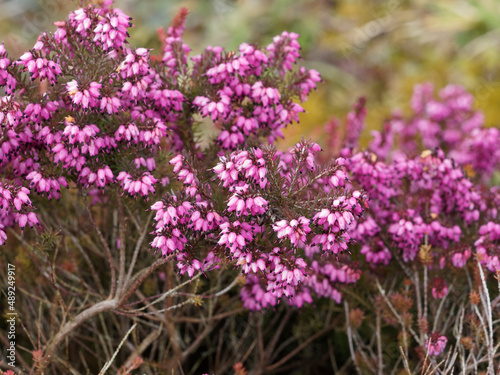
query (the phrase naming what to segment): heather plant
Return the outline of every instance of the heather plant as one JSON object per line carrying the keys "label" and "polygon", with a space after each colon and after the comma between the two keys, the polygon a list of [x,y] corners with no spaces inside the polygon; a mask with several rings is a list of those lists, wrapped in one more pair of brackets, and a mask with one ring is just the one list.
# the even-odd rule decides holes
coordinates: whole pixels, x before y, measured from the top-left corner
{"label": "heather plant", "polygon": [[[127,39],[132,20],[108,1],[81,7],[56,24],[56,32],[41,34],[33,48],[14,61],[2,46],[1,84],[5,93],[1,106],[2,136],[1,140],[2,196],[0,239],[9,246],[4,256],[21,266],[28,263],[39,268],[18,287],[23,293],[16,303],[32,349],[32,365],[19,355],[20,368],[60,373],[114,369],[125,374],[141,366],[143,352],[149,351],[149,365],[161,372],[181,368],[213,329],[216,320],[239,311],[233,299],[217,302],[243,280],[241,295],[245,309],[255,310],[285,302],[299,307],[316,295],[340,301],[338,286],[359,279],[359,271],[340,259],[350,240],[348,229],[366,207],[364,192],[345,188],[346,173],[342,158],[320,165],[315,159],[321,149],[315,142],[303,141],[287,152],[279,152],[271,145],[303,110],[300,104],[321,79],[316,71],[293,67],[299,57],[298,34],[283,32],[264,49],[243,43],[236,52],[210,46],[200,55],[189,58],[190,48],[181,40],[187,11],[181,10],[168,30],[160,32],[164,51],[155,57],[145,48],[130,49]],[[282,365],[260,347],[259,372]],[[186,311],[202,304],[209,299],[205,317],[190,319]],[[181,320],[190,323],[187,336],[181,338]],[[121,364],[114,360],[125,341],[129,351],[120,355]],[[225,270],[215,281],[208,279],[213,270]],[[217,368],[221,369],[221,346],[217,347]],[[280,335],[275,334],[267,349],[271,351]],[[147,285],[153,274],[158,285]]]}
{"label": "heather plant", "polygon": [[[362,262],[362,278],[359,285],[369,282],[367,291],[356,290],[374,303],[375,309],[357,299],[345,300],[351,354],[358,373],[370,373],[370,367],[377,373],[385,373],[392,367],[396,370],[402,361],[407,373],[451,373],[458,370],[466,374],[482,370],[491,375],[497,371],[497,328],[495,324],[495,308],[499,299],[489,295],[499,295],[494,281],[499,271],[498,254],[499,202],[498,187],[492,184],[500,166],[498,154],[500,139],[498,129],[484,127],[482,114],[473,109],[473,96],[458,86],[450,85],[439,91],[439,99],[434,98],[432,84],[416,85],[411,104],[413,113],[407,117],[398,112],[386,121],[381,131],[372,131],[373,138],[366,151],[359,150],[358,139],[362,131],[366,114],[364,99],[360,99],[346,119],[345,135],[342,140],[337,131],[328,141],[334,151],[344,156],[351,187],[364,190],[369,198],[369,209],[348,231],[357,244],[353,255]],[[390,354],[384,353],[383,343],[390,327],[398,327],[398,350]],[[355,331],[368,316],[372,319],[370,339]],[[328,129],[338,129],[339,121],[333,120],[328,123]]]}

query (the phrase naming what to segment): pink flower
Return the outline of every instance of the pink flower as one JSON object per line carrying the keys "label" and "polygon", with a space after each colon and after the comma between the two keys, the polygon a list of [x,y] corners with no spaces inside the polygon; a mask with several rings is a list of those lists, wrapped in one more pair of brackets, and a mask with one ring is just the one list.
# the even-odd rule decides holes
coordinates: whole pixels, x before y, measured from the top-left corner
{"label": "pink flower", "polygon": [[445,281],[442,278],[438,277],[433,280],[432,285],[432,294],[435,299],[440,299],[447,295],[448,292],[448,288]]}
{"label": "pink flower", "polygon": [[283,75],[287,71],[291,70],[292,66],[300,56],[299,49],[300,51],[300,46],[297,41],[298,37],[298,34],[292,32],[290,33],[285,31],[280,35],[273,38],[273,42],[265,48],[269,51],[269,59],[278,65],[281,70]]}
{"label": "pink flower", "polygon": [[441,354],[444,350],[446,346],[447,342],[447,338],[443,335],[440,336],[438,332],[433,332],[430,336],[426,341],[425,346],[425,348],[430,356],[437,356]]}
{"label": "pink flower", "polygon": [[22,55],[16,65],[22,65],[25,67],[25,71],[29,72],[32,80],[39,78],[42,80],[47,78],[49,82],[53,86],[57,81],[57,77],[62,74],[61,66],[57,63],[53,61],[43,57],[38,57],[34,56],[32,52],[27,52]]}
{"label": "pink flower", "polygon": [[72,99],[72,102],[76,105],[80,105],[84,108],[89,108],[89,105],[93,107],[97,105],[98,101],[97,100],[100,96],[99,89],[103,86],[96,82],[91,82],[88,89],[87,88],[83,89],[79,88],[79,84],[76,80],[72,80],[66,84],[66,89],[69,95]]}
{"label": "pink flower", "polygon": [[252,96],[256,101],[257,103],[261,103],[265,106],[275,104],[279,102],[281,98],[279,91],[275,88],[271,87],[264,87],[262,82],[258,80],[252,87]]}
{"label": "pink flower", "polygon": [[124,191],[129,193],[132,196],[139,194],[146,198],[150,194],[154,194],[155,192],[154,185],[158,180],[152,176],[149,172],[145,172],[141,177],[134,179],[132,177],[128,172],[122,171],[117,175],[117,180],[121,182],[121,186]]}
{"label": "pink flower", "polygon": [[131,19],[123,12],[119,8],[115,8],[103,17],[102,17],[97,25],[93,30],[94,36],[93,41],[102,46],[103,50],[116,49],[122,48],[128,35],[127,30],[131,25],[130,21]]}
{"label": "pink flower", "polygon": [[304,217],[300,217],[299,219],[288,222],[287,220],[282,220],[274,224],[273,228],[277,234],[278,238],[287,237],[293,245],[297,245],[299,241],[304,242],[306,241],[306,236],[311,230],[309,226],[310,220]]}
{"label": "pink flower", "polygon": [[202,96],[197,96],[193,101],[193,105],[197,106],[201,111],[202,116],[211,116],[212,120],[217,120],[217,119],[226,117],[229,113],[230,109],[229,107],[230,103],[230,98],[227,92],[219,91],[220,101],[213,101],[206,97]]}

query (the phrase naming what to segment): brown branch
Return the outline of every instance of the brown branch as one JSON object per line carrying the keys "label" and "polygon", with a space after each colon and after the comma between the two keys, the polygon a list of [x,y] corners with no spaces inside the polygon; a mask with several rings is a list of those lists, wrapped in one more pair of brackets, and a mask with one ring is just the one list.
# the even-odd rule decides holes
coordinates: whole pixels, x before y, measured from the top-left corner
{"label": "brown branch", "polygon": [[285,314],[280,323],[271,341],[266,348],[266,354],[267,352],[269,357],[274,351],[276,345],[283,329],[290,318],[292,314],[292,310],[288,309]]}
{"label": "brown branch", "polygon": [[124,215],[122,202],[120,197],[117,192],[118,217],[119,224],[118,231],[119,235],[118,237],[120,242],[119,251],[120,254],[119,271],[117,290],[117,295],[121,295],[122,291],[124,290],[125,284],[124,277],[125,279],[126,248]]}
{"label": "brown branch", "polygon": [[164,326],[160,325],[157,330],[152,332],[142,340],[141,344],[131,353],[125,363],[122,367],[127,368],[131,366],[133,361],[137,356],[141,356],[144,351],[161,335],[163,327]]}
{"label": "brown branch", "polygon": [[144,228],[136,244],[132,258],[129,265],[129,269],[125,279],[125,285],[128,284],[132,276],[132,274],[139,252],[139,251],[146,236],[149,231],[151,219],[152,219],[153,213],[155,211],[151,211],[151,212],[145,224],[144,223]]}
{"label": "brown branch", "polygon": [[118,301],[114,299],[99,302],[85,310],[76,316],[74,318],[72,321],[66,323],[59,331],[56,335],[50,342],[47,347],[45,351],[46,357],[50,360],[54,354],[57,347],[65,338],[68,335],[75,330],[78,326],[86,321],[92,317],[102,312],[109,311],[115,309],[118,305]]}
{"label": "brown branch", "polygon": [[266,372],[271,372],[289,360],[302,350],[312,342],[333,328],[335,324],[332,323],[326,327],[316,333],[310,337],[299,346],[286,356],[284,357],[279,361],[274,364],[271,365],[266,368]]}
{"label": "brown branch", "polygon": [[214,327],[214,325],[212,324],[208,324],[202,332],[192,344],[186,349],[182,352],[182,361],[184,361],[191,352],[195,350],[204,338],[211,332]]}
{"label": "brown branch", "polygon": [[[91,272],[90,273],[100,293],[104,294],[104,289],[102,285],[101,281],[96,270],[87,253],[76,239],[68,230],[63,227],[62,229],[71,240],[72,242],[78,250],[88,266],[89,266]],[[70,254],[70,252],[67,248],[66,242],[63,242],[67,253]],[[77,268],[79,267],[74,267]],[[83,279],[82,282],[83,284]]]}
{"label": "brown branch", "polygon": [[109,247],[102,233],[98,227],[94,220],[89,206],[86,197],[85,200],[85,207],[91,223],[93,228],[97,234],[106,252],[107,257],[111,272],[111,285],[109,297],[111,299],[114,295],[116,287],[116,272],[113,261],[111,252]]}
{"label": "brown branch", "polygon": [[125,286],[124,290],[127,290],[127,293],[123,296],[120,297],[117,307],[122,307],[128,299],[142,283],[151,273],[162,265],[167,262],[167,258],[160,258],[152,264],[140,274],[138,276],[134,277],[135,281],[133,279],[133,284],[129,287]]}
{"label": "brown branch", "polygon": [[202,318],[182,317],[176,318],[174,319],[174,323],[179,323],[183,322],[190,323],[204,323],[209,322],[215,320],[219,320],[232,315],[241,313],[242,312],[247,311],[247,310],[243,308],[239,308],[234,310],[218,314],[211,317],[209,317],[201,319]]}
{"label": "brown branch", "polygon": [[264,365],[266,357],[264,349],[263,335],[262,332],[262,322],[259,322],[258,326],[257,327],[258,340],[259,358],[259,368],[261,369]]}
{"label": "brown branch", "polygon": [[376,312],[376,332],[377,348],[378,370],[379,374],[383,374],[384,363],[383,362],[382,348],[381,327],[381,311],[377,307]]}

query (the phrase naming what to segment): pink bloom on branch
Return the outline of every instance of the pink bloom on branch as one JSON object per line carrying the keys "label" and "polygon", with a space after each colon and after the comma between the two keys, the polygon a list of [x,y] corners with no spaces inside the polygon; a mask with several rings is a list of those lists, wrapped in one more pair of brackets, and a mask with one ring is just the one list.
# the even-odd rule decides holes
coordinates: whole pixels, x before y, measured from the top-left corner
{"label": "pink bloom on branch", "polygon": [[121,186],[124,191],[129,193],[132,196],[139,194],[146,198],[150,194],[154,194],[155,192],[154,186],[158,180],[152,176],[149,172],[145,172],[142,176],[135,179],[127,172],[123,171],[117,175],[117,181],[121,181]]}
{"label": "pink bloom on branch", "polygon": [[20,228],[23,229],[26,225],[27,224],[31,227],[39,223],[35,213],[34,212],[30,212],[27,214],[17,214],[17,216],[16,220],[18,223]]}
{"label": "pink bloom on branch", "polygon": [[292,64],[295,64],[300,55],[299,51],[300,47],[299,43],[297,42],[298,34],[292,32],[288,32],[284,31],[282,34],[273,38],[273,43],[269,44],[266,48],[267,51],[269,51],[269,59],[278,64],[282,74],[292,69]]}
{"label": "pink bloom on branch", "polygon": [[439,333],[435,332],[434,331],[426,341],[425,344],[425,349],[430,356],[437,356],[441,354],[444,350],[446,346],[447,342],[447,338],[443,335],[439,335]]}
{"label": "pink bloom on branch", "polygon": [[298,245],[299,241],[304,243],[306,240],[306,235],[312,230],[309,226],[310,220],[304,217],[300,217],[300,218],[296,220],[294,219],[289,222],[287,220],[283,220],[276,222],[273,226],[274,231],[276,232],[279,239],[284,238],[282,237],[288,238],[293,245]]}
{"label": "pink bloom on branch", "polygon": [[100,95],[99,89],[101,89],[102,85],[96,82],[91,82],[88,88],[80,88],[78,83],[75,79],[66,84],[66,89],[74,104],[77,105],[81,105],[82,108],[88,108],[91,106],[93,107],[97,105]]}
{"label": "pink bloom on branch", "polygon": [[276,88],[270,87],[264,87],[262,82],[258,80],[252,87],[252,98],[258,103],[262,103],[266,107],[273,104],[277,104],[281,98],[280,92]]}
{"label": "pink bloom on branch", "polygon": [[94,36],[93,41],[102,46],[103,50],[116,49],[122,48],[128,36],[127,29],[132,26],[130,18],[118,8],[115,8],[104,17],[101,17],[99,22],[93,30]]}
{"label": "pink bloom on branch", "polygon": [[433,298],[437,299],[441,299],[447,295],[448,293],[448,288],[446,283],[442,278],[438,277],[433,280],[432,285],[432,292]]}
{"label": "pink bloom on branch", "polygon": [[212,120],[217,120],[217,119],[226,117],[230,111],[230,97],[224,91],[219,91],[220,101],[213,101],[206,97],[202,96],[198,96],[193,100],[193,104],[199,108],[203,117],[211,116]]}
{"label": "pink bloom on branch", "polygon": [[243,194],[236,193],[232,195],[227,204],[229,212],[235,211],[238,216],[243,215],[256,215],[265,213],[268,203],[265,199],[259,196],[254,197],[248,196],[246,199]]}

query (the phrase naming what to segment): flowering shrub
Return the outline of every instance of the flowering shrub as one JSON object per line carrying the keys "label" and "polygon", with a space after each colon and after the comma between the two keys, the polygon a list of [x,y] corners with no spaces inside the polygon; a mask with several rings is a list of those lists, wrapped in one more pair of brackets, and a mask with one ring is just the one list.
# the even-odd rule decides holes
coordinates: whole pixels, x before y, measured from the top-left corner
{"label": "flowering shrub", "polygon": [[[13,62],[2,49],[5,63],[2,74],[10,78],[3,83],[9,96],[3,98],[4,127],[2,164],[7,172],[2,187],[5,192],[4,225],[34,226],[38,221],[26,189],[18,186],[28,180],[30,191],[59,200],[61,186],[78,189],[94,196],[94,203],[100,202],[117,184],[122,194],[148,199],[155,195],[158,184],[169,186],[170,178],[164,168],[156,169],[157,159],[185,150],[170,160],[175,176],[182,184],[151,207],[155,212],[156,229],[152,247],[165,256],[173,256],[181,273],[205,272],[220,267],[224,260],[230,260],[245,272],[264,278],[265,301],[273,305],[283,296],[291,298],[291,303],[301,305],[304,300],[311,301],[310,290],[340,300],[340,294],[330,283],[355,281],[356,271],[337,268],[335,256],[347,249],[349,225],[361,214],[364,201],[363,193],[344,190],[345,175],[343,161],[339,160],[322,168],[315,162],[315,154],[321,151],[318,144],[303,142],[286,154],[261,146],[261,137],[272,143],[303,109],[293,98],[304,100],[320,79],[317,71],[291,68],[299,56],[298,34],[284,32],[262,51],[244,43],[237,53],[225,53],[222,48],[210,47],[202,54],[192,58],[192,66],[187,67],[189,48],[181,40],[185,13],[168,29],[162,61],[151,60],[149,51],[143,48],[131,49],[125,43],[130,20],[121,10],[106,6],[79,8],[65,22],[56,22],[56,33],[42,33],[33,49]],[[220,133],[204,148],[197,136],[196,118],[211,118]],[[322,278],[308,278],[306,261],[295,253],[299,247],[307,247],[307,260],[322,253],[331,255],[313,261]],[[94,66],[82,69],[92,57]],[[247,301],[246,305],[263,305],[258,301]],[[244,149],[225,156],[226,150]],[[337,270],[351,276],[337,277]],[[303,279],[308,279],[307,287],[301,288]],[[325,271],[323,263],[333,262]],[[294,300],[296,288],[301,291]],[[328,286],[321,284],[328,277]]]}
{"label": "flowering shrub", "polygon": [[[352,235],[362,247],[362,252],[371,264],[388,263],[392,257],[387,248],[398,249],[397,255],[406,263],[414,260],[422,243],[433,247],[429,260],[438,270],[450,266],[463,269],[474,248],[480,255],[479,260],[492,272],[498,272],[498,257],[494,246],[478,246],[491,239],[495,242],[498,218],[498,187],[487,187],[491,174],[500,167],[498,153],[500,142],[500,135],[497,130],[484,128],[482,115],[474,111],[472,97],[460,87],[449,86],[441,90],[442,103],[431,98],[432,86],[427,84],[416,86],[412,104],[415,115],[407,120],[397,115],[388,121],[382,133],[375,132],[373,141],[369,144],[369,151],[354,153],[349,149],[341,150],[345,154],[353,154],[346,164],[355,182],[368,193],[372,202],[369,213],[358,223]],[[424,151],[418,151],[416,134],[407,134],[420,130],[420,140]],[[442,145],[444,149],[424,150],[436,144]],[[394,134],[398,134],[400,139],[394,140]],[[429,124],[434,121],[431,132]],[[485,153],[492,156],[486,158]]]}
{"label": "flowering shrub", "polygon": [[[0,110],[2,125],[0,164],[2,168],[0,187],[2,194],[0,238],[2,244],[8,241],[6,228],[38,227],[37,233],[27,233],[42,251],[58,243],[57,226],[46,214],[47,200],[71,203],[79,196],[99,245],[96,251],[109,263],[109,293],[107,299],[79,312],[74,321],[61,322],[61,328],[36,352],[45,355],[47,365],[69,333],[101,311],[116,311],[128,315],[139,314],[149,306],[143,298],[143,308],[135,309],[125,303],[148,275],[167,261],[175,261],[176,280],[185,274],[193,280],[216,269],[235,268],[247,279],[240,293],[245,307],[254,310],[276,305],[282,300],[299,307],[316,295],[340,301],[339,285],[356,282],[361,272],[348,262],[340,262],[351,238],[348,231],[367,206],[364,192],[346,188],[345,160],[340,157],[322,165],[315,160],[321,149],[316,143],[303,141],[287,152],[278,151],[271,145],[303,110],[300,104],[321,79],[317,71],[294,67],[299,56],[298,34],[285,32],[278,36],[264,49],[243,43],[236,52],[228,52],[219,47],[207,47],[202,54],[189,58],[190,49],[182,40],[186,11],[182,10],[163,36],[163,54],[157,57],[145,48],[131,49],[127,42],[131,19],[108,2],[76,9],[65,21],[55,22],[56,32],[41,34],[33,48],[15,61],[1,46],[1,85],[7,95],[2,98]],[[133,275],[147,231],[152,232],[151,248],[160,259]],[[114,210],[114,225],[110,236],[98,217]],[[80,248],[71,230],[63,226],[64,235]],[[94,297],[108,293],[100,280],[93,280],[99,285]],[[96,275],[88,255],[81,254],[95,279]],[[143,225],[150,209],[155,226]],[[138,234],[131,234],[129,221],[134,221]],[[61,273],[75,268],[67,264]],[[14,230],[12,234],[29,246]]]}
{"label": "flowering shrub", "polygon": [[[42,372],[48,365],[62,373],[70,368],[73,354],[63,354],[60,348],[76,330],[96,333],[95,315],[113,312],[111,331],[120,337],[118,350],[126,341],[132,350],[115,371],[125,374],[141,367],[145,350],[152,344],[151,357],[164,372],[182,367],[215,328],[213,321],[242,312],[235,305],[251,311],[287,311],[274,336],[269,333],[276,321],[257,323],[257,338],[251,333],[242,336],[259,340],[255,373],[273,372],[305,346],[276,361],[276,345],[294,307],[321,306],[321,297],[344,304],[349,346],[355,369],[361,373],[372,366],[358,329],[370,313],[376,322],[377,370],[395,363],[393,356],[385,363],[381,357],[382,317],[388,330],[399,327],[398,342],[405,360],[423,371],[431,366],[453,341],[455,354],[467,345],[485,356],[478,367],[493,368],[495,357],[491,311],[498,300],[490,303],[485,271],[499,272],[498,243],[500,239],[499,190],[488,185],[500,166],[500,132],[483,127],[483,116],[473,109],[472,96],[456,85],[442,89],[439,100],[432,98],[432,85],[417,86],[412,101],[413,116],[406,118],[396,113],[373,138],[366,151],[359,149],[366,113],[364,98],[358,101],[346,121],[346,135],[342,141],[330,123],[331,138],[323,151],[318,143],[303,140],[287,151],[279,151],[272,145],[303,110],[301,104],[321,80],[317,71],[294,67],[300,57],[297,33],[282,32],[264,49],[243,42],[237,52],[209,46],[200,55],[189,57],[190,49],[182,39],[187,12],[182,9],[166,32],[159,31],[164,47],[159,56],[144,48],[131,48],[127,41],[132,19],[106,1],[77,9],[65,21],[55,22],[56,32],[41,34],[33,48],[14,61],[0,46],[0,84],[6,95],[0,100],[0,199],[0,243],[21,243],[54,289],[45,302],[61,308],[57,329],[46,333],[46,339],[33,350],[33,369]],[[468,289],[473,307],[468,318],[474,325],[452,337],[455,321],[440,321],[442,307],[464,319],[465,305],[455,305],[446,297]],[[220,372],[240,362],[240,351],[220,365],[223,338],[219,338],[215,355]],[[312,341],[338,324],[339,312],[330,306],[326,327],[311,335]],[[127,338],[137,326],[115,316],[133,317],[144,324],[136,334],[145,344],[132,344]],[[350,307],[370,292],[373,304],[365,311]],[[103,372],[112,365],[111,352],[105,343],[106,358],[98,359]],[[71,260],[55,265],[59,247],[63,247]],[[201,330],[188,326],[186,339],[181,338],[181,323],[200,323]],[[156,345],[164,324],[169,347]],[[156,276],[155,292],[147,293],[147,278]],[[16,225],[22,230],[28,225],[36,228],[22,236],[14,229]],[[476,366],[470,358],[462,362],[464,371]],[[108,268],[101,275],[94,265],[105,262]],[[240,296],[226,297],[238,283]],[[234,280],[225,288],[220,287],[228,274]],[[55,252],[52,268],[47,266],[50,252]],[[93,354],[95,342],[84,336]],[[79,306],[68,303],[70,295],[78,300]],[[445,363],[446,368],[455,366],[455,360]],[[217,303],[224,296],[233,302]],[[53,215],[59,205],[65,212]],[[199,315],[190,304],[207,314]]]}
{"label": "flowering shrub", "polygon": [[[328,139],[331,147],[346,158],[345,164],[350,180],[348,187],[365,190],[369,199],[369,210],[350,227],[349,234],[354,240],[364,263],[362,277],[376,282],[374,301],[385,307],[375,313],[375,320],[385,315],[386,323],[400,327],[400,344],[407,356],[411,337],[417,345],[420,356],[420,368],[426,369],[426,360],[438,366],[432,357],[442,354],[450,338],[455,337],[455,346],[449,353],[455,355],[460,350],[487,351],[486,368],[492,374],[494,366],[493,338],[482,340],[476,336],[481,333],[475,319],[492,322],[491,310],[497,303],[497,298],[491,305],[484,272],[489,271],[498,277],[499,263],[498,231],[500,219],[498,213],[499,193],[498,186],[492,186],[492,179],[499,170],[500,134],[497,129],[484,127],[482,114],[473,109],[473,97],[460,86],[449,85],[439,92],[440,100],[434,99],[432,84],[416,85],[411,103],[413,114],[407,118],[397,112],[387,120],[382,130],[372,132],[373,137],[366,151],[360,150],[358,144],[365,118],[364,100],[360,100],[346,119],[346,136],[341,141],[336,134]],[[472,319],[474,323],[457,331],[457,321],[441,319],[440,311],[455,311],[457,317]],[[389,288],[388,269],[392,278],[398,278],[404,283],[399,289],[396,285],[387,299],[385,288]],[[457,364],[448,357],[443,368],[444,374]],[[463,372],[472,371],[470,357],[462,363]],[[445,297],[451,296],[462,301],[459,308]],[[480,312],[476,306],[480,295],[484,311]],[[470,293],[470,304],[467,309],[463,298]],[[464,343],[474,342],[474,349],[469,345],[465,350]],[[384,366],[377,358],[378,364],[380,372]],[[487,330],[493,334],[494,328],[491,324]],[[327,124],[330,128],[338,123],[334,121]],[[370,362],[364,357],[358,364]]]}

